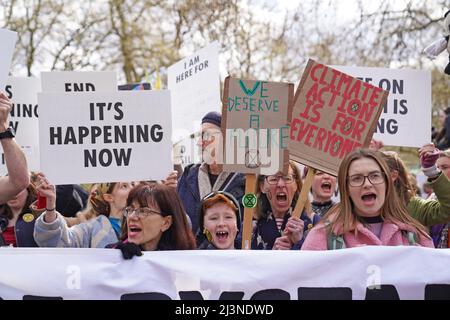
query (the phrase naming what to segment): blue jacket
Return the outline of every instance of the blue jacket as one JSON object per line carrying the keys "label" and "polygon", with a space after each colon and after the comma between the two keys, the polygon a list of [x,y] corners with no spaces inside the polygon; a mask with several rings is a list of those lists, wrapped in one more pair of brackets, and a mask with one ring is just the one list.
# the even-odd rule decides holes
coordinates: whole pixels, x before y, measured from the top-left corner
{"label": "blue jacket", "polygon": [[[271,250],[277,237],[281,237],[281,234],[277,227],[276,222],[272,214],[269,214],[267,218],[262,218],[257,221],[255,229],[252,236],[252,240],[251,249],[258,249]],[[304,223],[304,227],[303,238],[296,244],[291,248],[299,250],[305,239],[309,231],[313,226],[319,222],[320,218],[319,214],[314,214],[313,221],[303,212],[300,218]],[[286,213],[284,217],[282,226],[280,227],[282,232],[285,228],[287,222],[291,215],[290,213]]]}
{"label": "blue jacket", "polygon": [[38,247],[34,239],[33,233],[36,220],[35,215],[29,212],[27,214],[33,215],[33,220],[29,221],[30,222],[25,221],[23,217],[26,213],[21,213],[18,218],[15,225],[15,229],[16,243],[17,247]]}
{"label": "blue jacket", "polygon": [[57,213],[57,217],[52,223],[46,223],[44,220],[44,213],[36,220],[34,231],[34,238],[37,244],[41,247],[59,247],[90,248],[104,248],[109,244],[118,242],[118,238],[108,218],[102,215],[83,223],[70,227],[68,227],[64,218],[60,213]]}
{"label": "blue jacket", "polygon": [[[177,190],[187,214],[190,218],[194,234],[197,234],[198,230],[199,216],[201,199],[200,198],[200,194],[198,182],[198,175],[200,164],[192,164],[185,167],[183,174],[178,182]],[[220,191],[226,191],[234,196],[238,201],[241,206],[241,212],[243,212],[242,200],[245,190],[245,175],[236,173],[229,176],[220,188]],[[227,190],[222,190],[232,178],[233,179],[226,189]]]}

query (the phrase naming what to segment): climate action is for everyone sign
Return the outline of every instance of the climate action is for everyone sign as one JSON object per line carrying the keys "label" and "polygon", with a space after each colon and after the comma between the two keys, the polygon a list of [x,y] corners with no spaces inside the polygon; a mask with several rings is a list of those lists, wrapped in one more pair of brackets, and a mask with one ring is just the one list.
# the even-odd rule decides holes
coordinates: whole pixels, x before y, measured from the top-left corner
{"label": "climate action is for everyone sign", "polygon": [[291,159],[295,160],[304,164],[337,176],[339,165],[345,156],[356,148],[368,146],[372,137],[379,117],[387,101],[388,93],[380,88],[367,83],[325,65],[309,60],[296,93],[291,124],[289,149]]}

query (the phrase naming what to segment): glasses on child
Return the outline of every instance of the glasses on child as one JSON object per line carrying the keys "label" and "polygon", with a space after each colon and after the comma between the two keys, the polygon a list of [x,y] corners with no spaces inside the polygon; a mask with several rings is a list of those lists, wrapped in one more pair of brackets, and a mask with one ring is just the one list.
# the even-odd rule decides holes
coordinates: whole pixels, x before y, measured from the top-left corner
{"label": "glasses on child", "polygon": [[288,175],[271,175],[266,177],[266,179],[267,183],[273,185],[277,184],[280,179],[283,179],[286,184],[289,184],[294,182],[295,180],[295,176],[294,174],[290,174]]}
{"label": "glasses on child", "polygon": [[367,175],[357,174],[349,176],[347,180],[349,181],[350,186],[357,187],[362,186],[365,182],[366,177],[372,185],[376,185],[381,184],[385,182],[384,175],[382,172],[374,172]]}

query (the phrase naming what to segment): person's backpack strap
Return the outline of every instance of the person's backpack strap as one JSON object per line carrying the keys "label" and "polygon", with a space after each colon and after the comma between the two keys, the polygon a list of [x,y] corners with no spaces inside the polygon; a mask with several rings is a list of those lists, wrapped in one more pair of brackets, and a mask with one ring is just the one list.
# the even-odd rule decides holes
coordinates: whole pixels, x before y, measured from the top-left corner
{"label": "person's backpack strap", "polygon": [[410,231],[403,230],[401,231],[404,238],[405,237],[407,239],[410,246],[413,246],[417,244],[416,235],[415,233]]}
{"label": "person's backpack strap", "polygon": [[326,221],[325,222],[325,226],[327,229],[327,249],[330,250],[337,250],[346,248],[344,238],[343,240],[343,235],[337,235],[332,232],[331,224],[329,220],[328,220]]}

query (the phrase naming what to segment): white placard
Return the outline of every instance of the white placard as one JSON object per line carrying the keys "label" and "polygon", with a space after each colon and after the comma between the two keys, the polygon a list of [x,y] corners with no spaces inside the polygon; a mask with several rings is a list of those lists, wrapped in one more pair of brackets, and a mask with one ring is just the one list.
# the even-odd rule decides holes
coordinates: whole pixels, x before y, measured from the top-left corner
{"label": "white placard", "polygon": [[179,141],[173,145],[173,151],[174,163],[180,164],[184,167],[190,164],[197,163],[200,161],[199,148],[197,145],[198,136],[192,135],[185,139]]}
{"label": "white placard", "polygon": [[431,141],[431,74],[429,71],[405,69],[376,68],[362,67],[332,66],[339,70],[385,90],[389,91],[387,109],[384,110],[379,119],[376,132],[372,138],[383,141],[384,145],[393,146],[420,147]]}
{"label": "white placard", "polygon": [[[446,267],[450,260],[450,250],[400,246],[396,247],[368,246],[334,251],[211,250],[163,251],[147,252],[130,260],[124,260],[118,249],[2,248],[0,255],[3,270],[0,274],[0,298],[22,300],[24,296],[49,297],[66,299],[109,299],[113,300],[134,298],[147,299],[181,299],[180,292],[184,292],[185,299],[198,299],[200,294],[204,300],[217,300],[225,293],[237,300],[244,299],[272,300],[274,293],[281,294],[288,300],[319,299],[342,299],[364,300],[372,290],[379,299],[415,299],[419,300],[435,298],[450,284],[450,269]],[[211,315],[218,314],[219,308],[215,312],[209,309]]]}
{"label": "white placard", "polygon": [[[9,125],[16,131],[16,140],[26,155],[28,167],[30,171],[39,171],[40,167],[39,162],[39,137],[38,132],[39,131],[37,94],[41,91],[41,81],[37,78],[13,77],[9,77],[5,89],[6,95],[10,98],[13,105],[9,117]],[[7,169],[4,160],[3,151],[0,144],[0,151],[2,156],[0,164],[0,174],[7,174]]]}
{"label": "white placard", "polygon": [[219,67],[218,60],[219,44],[214,42],[198,51],[194,54],[176,63],[168,68],[168,88],[171,92],[171,96],[173,115],[173,142],[177,142],[182,139],[199,130],[201,120],[206,113],[212,111],[221,112],[220,86]]}
{"label": "white placard", "polygon": [[40,119],[39,123],[40,139],[41,169],[53,184],[68,184],[146,180],[157,180],[165,178],[172,169],[171,152],[171,125],[170,98],[169,91],[126,91],[103,93],[99,92],[74,94],[58,93],[42,93],[38,95],[40,110]]}
{"label": "white placard", "polygon": [[4,89],[8,76],[9,72],[17,38],[17,33],[6,29],[0,29],[0,41],[1,45],[0,56],[0,88]]}
{"label": "white placard", "polygon": [[42,92],[98,92],[113,92],[118,91],[117,81],[115,72],[108,71],[94,72],[59,71],[54,71],[52,72],[41,72]]}

